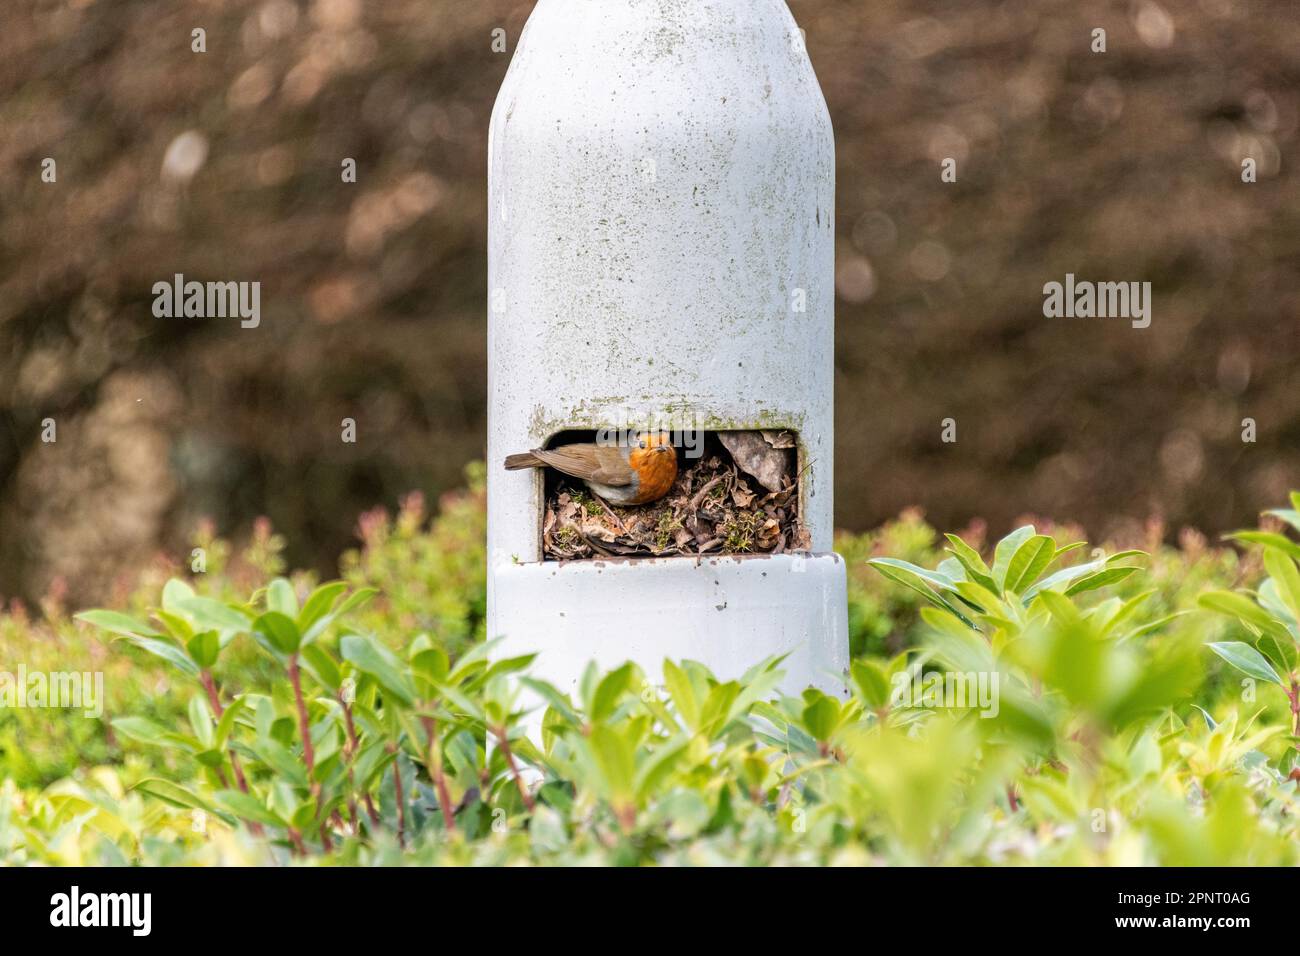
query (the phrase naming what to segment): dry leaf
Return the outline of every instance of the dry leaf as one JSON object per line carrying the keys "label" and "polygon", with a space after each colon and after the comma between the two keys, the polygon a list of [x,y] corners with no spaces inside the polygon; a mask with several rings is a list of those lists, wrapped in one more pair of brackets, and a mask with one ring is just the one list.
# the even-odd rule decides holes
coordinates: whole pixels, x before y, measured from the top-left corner
{"label": "dry leaf", "polygon": [[772,492],[779,491],[789,483],[793,472],[794,454],[789,448],[775,447],[766,440],[763,433],[752,431],[718,432],[718,438],[730,453],[741,470],[755,478],[763,487]]}

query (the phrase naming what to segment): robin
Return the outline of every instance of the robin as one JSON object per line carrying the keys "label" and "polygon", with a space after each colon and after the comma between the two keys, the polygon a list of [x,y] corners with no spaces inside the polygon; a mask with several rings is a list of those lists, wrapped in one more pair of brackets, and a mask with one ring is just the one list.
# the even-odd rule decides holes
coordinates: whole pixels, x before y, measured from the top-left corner
{"label": "robin", "polygon": [[678,471],[677,456],[667,433],[642,434],[626,442],[615,444],[580,443],[507,456],[504,463],[506,470],[513,470],[549,466],[567,475],[582,479],[595,494],[611,502],[622,505],[640,505],[655,501],[667,494],[674,482]]}

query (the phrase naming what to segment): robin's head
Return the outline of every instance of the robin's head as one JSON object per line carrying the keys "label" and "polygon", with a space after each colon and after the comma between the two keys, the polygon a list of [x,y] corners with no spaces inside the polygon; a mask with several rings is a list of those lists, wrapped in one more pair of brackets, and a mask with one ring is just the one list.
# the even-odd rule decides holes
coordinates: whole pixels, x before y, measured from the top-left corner
{"label": "robin's head", "polygon": [[629,439],[630,449],[629,460],[634,467],[661,461],[666,462],[671,460],[675,463],[676,456],[670,433],[662,431],[637,432]]}
{"label": "robin's head", "polygon": [[662,454],[673,452],[673,447],[670,433],[663,431],[637,432],[631,439],[632,450],[637,450]]}

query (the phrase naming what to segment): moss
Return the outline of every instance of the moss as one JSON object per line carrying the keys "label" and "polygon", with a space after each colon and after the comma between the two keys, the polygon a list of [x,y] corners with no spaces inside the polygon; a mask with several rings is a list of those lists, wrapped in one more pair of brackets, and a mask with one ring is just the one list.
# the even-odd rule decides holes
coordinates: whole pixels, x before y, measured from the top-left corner
{"label": "moss", "polygon": [[583,543],[580,534],[575,527],[567,526],[559,529],[555,535],[555,539],[557,546],[566,550],[574,549]]}
{"label": "moss", "polygon": [[660,514],[656,527],[656,545],[661,550],[667,548],[672,542],[675,534],[682,526],[671,508],[665,508]]}
{"label": "moss", "polygon": [[572,500],[589,516],[597,516],[603,512],[601,505],[593,497],[582,491],[574,490],[571,493]]}
{"label": "moss", "polygon": [[723,553],[748,553],[754,549],[754,537],[759,525],[759,515],[753,512],[738,511],[718,528],[724,538]]}

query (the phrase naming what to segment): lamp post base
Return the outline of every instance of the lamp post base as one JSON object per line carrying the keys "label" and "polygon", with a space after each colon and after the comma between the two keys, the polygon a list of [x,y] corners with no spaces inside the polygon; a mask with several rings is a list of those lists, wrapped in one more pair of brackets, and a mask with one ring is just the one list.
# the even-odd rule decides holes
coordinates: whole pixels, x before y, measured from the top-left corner
{"label": "lamp post base", "polygon": [[653,680],[661,681],[663,659],[700,661],[721,680],[735,679],[768,656],[784,654],[782,692],[796,695],[809,685],[844,697],[849,654],[845,563],[836,553],[531,563],[498,563],[489,568],[489,637],[505,637],[494,658],[538,652],[532,673],[571,695],[589,661],[608,671],[631,659]]}

